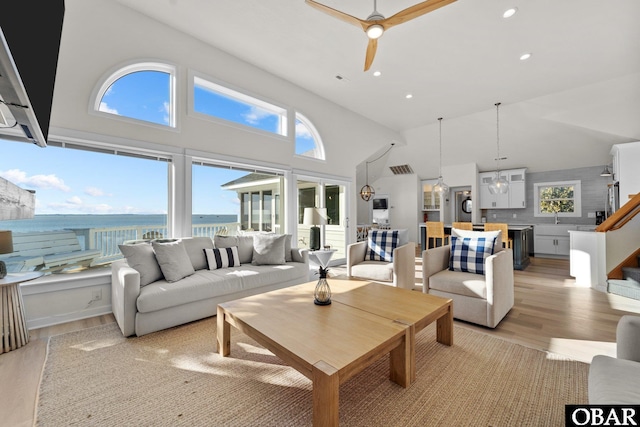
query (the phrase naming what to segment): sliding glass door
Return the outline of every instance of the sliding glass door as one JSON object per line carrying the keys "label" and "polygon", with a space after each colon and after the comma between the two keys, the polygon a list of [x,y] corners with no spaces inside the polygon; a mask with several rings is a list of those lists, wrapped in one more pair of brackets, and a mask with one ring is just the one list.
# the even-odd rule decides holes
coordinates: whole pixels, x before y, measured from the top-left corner
{"label": "sliding glass door", "polygon": [[347,204],[347,183],[311,177],[297,177],[297,225],[298,247],[308,248],[310,241],[310,225],[303,224],[304,214],[304,209],[308,207],[327,208],[327,224],[321,226],[321,246],[337,250],[332,257],[332,264],[340,264],[346,262],[346,250],[349,220],[348,215],[349,210]]}

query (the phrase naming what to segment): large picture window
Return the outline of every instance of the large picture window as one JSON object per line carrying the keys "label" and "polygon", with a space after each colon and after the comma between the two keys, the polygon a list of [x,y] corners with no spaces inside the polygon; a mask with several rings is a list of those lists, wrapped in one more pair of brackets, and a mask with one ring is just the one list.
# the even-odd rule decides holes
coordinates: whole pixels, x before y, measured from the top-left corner
{"label": "large picture window", "polygon": [[534,183],[534,199],[536,210],[533,214],[538,217],[554,216],[577,217],[582,216],[581,209],[581,185],[580,181],[567,181],[561,182]]}
{"label": "large picture window", "polygon": [[[40,232],[65,232],[65,236],[74,235],[81,250],[92,250],[97,253],[89,259],[77,260],[71,257],[56,266],[49,266],[37,257],[20,258],[20,253],[2,255],[10,272],[18,272],[36,269],[49,273],[68,273],[106,266],[113,260],[123,258],[118,245],[130,240],[168,236],[168,189],[169,157],[130,151],[117,151],[105,147],[73,144],[64,144],[50,140],[46,149],[25,143],[0,140],[0,176],[23,189],[35,192],[35,216],[31,219],[3,221],[2,228],[12,231],[15,240],[28,239],[27,235]],[[39,240],[40,249],[53,246]]]}

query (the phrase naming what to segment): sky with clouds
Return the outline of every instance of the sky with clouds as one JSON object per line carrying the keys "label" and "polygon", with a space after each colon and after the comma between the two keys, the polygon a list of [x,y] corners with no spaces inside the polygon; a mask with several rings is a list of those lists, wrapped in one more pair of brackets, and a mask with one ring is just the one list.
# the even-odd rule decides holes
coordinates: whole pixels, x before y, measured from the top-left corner
{"label": "sky with clouds", "polygon": [[[167,184],[168,164],[164,162],[50,146],[43,148],[28,143],[3,140],[0,134],[0,177],[5,179],[23,188],[36,191],[36,214],[167,214]],[[153,72],[135,72],[120,78],[106,92],[100,104],[100,111],[165,125],[169,123],[168,78],[165,73]],[[247,173],[209,167],[195,166],[193,173],[193,214],[239,214],[239,201],[234,191],[221,190],[219,186],[242,176]],[[238,102],[229,102],[214,109],[228,115],[236,115],[231,120],[256,127],[273,127],[274,115],[258,108],[238,108]],[[299,150],[312,149],[315,144],[308,127],[296,120],[296,144]],[[212,97],[219,102],[221,97]]]}

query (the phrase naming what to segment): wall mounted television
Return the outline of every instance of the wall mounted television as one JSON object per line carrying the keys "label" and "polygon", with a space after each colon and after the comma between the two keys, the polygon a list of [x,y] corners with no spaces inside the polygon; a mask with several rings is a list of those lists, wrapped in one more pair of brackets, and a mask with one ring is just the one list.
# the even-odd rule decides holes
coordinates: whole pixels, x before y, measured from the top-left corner
{"label": "wall mounted television", "polygon": [[384,198],[374,198],[373,201],[373,209],[380,210],[384,210],[388,209],[388,199]]}

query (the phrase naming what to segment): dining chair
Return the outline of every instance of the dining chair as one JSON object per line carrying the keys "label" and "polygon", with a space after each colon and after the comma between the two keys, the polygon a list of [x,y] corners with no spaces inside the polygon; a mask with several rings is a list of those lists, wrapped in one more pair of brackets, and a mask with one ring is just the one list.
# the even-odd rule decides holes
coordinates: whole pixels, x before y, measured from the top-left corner
{"label": "dining chair", "polygon": [[508,223],[485,223],[484,228],[485,231],[501,231],[503,244],[503,248],[513,248],[513,240],[508,234]]}
{"label": "dining chair", "polygon": [[[427,242],[427,248],[429,248],[429,241],[433,238],[433,247],[442,246],[449,243],[450,235],[445,233],[444,228],[444,222],[428,221],[426,222]],[[437,243],[437,239],[440,239],[441,244],[439,246]]]}
{"label": "dining chair", "polygon": [[456,229],[467,230],[473,231],[473,226],[472,222],[453,222],[452,225],[452,227]]}

